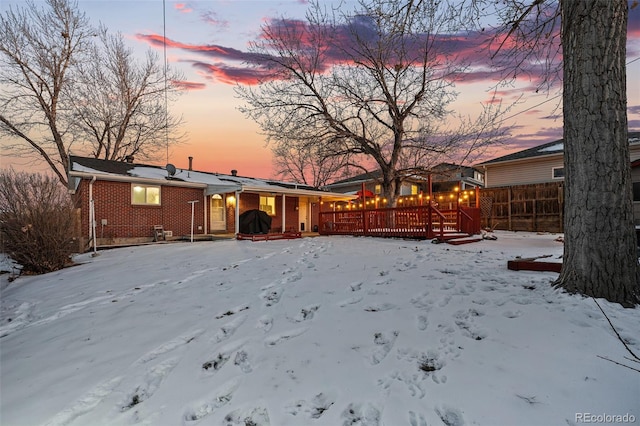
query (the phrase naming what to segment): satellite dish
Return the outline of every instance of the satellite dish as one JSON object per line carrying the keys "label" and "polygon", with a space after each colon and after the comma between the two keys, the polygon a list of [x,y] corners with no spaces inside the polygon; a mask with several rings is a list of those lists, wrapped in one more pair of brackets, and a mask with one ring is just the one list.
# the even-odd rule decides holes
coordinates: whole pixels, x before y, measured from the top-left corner
{"label": "satellite dish", "polygon": [[165,166],[167,167],[165,167],[169,175],[170,176],[174,176],[176,172],[176,167],[172,164],[170,163]]}

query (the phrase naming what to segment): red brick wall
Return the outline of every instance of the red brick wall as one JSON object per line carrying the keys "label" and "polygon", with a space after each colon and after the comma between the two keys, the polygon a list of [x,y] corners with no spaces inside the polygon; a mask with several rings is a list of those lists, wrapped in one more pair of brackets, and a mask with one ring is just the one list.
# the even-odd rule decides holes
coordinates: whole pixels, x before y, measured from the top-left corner
{"label": "red brick wall", "polygon": [[[95,215],[97,236],[107,238],[152,237],[154,225],[163,225],[165,231],[173,231],[174,236],[189,235],[191,231],[191,205],[187,201],[198,200],[194,208],[194,234],[204,234],[204,202],[202,189],[167,186],[161,186],[161,206],[149,206],[131,205],[131,183],[106,181],[97,180],[93,185],[93,197],[95,201]],[[83,180],[80,185],[76,194],[76,200],[81,204],[82,212],[82,235],[89,237],[89,203],[88,194],[89,180]],[[102,219],[107,219],[107,225],[101,226]]]}

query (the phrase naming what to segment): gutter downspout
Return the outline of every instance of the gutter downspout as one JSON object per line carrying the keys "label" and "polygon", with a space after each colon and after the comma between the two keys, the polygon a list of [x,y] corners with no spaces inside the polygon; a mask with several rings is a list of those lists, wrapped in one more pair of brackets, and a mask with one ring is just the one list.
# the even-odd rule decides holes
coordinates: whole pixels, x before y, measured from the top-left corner
{"label": "gutter downspout", "polygon": [[93,252],[92,256],[97,256],[97,239],[96,232],[95,209],[95,203],[93,197],[93,185],[97,178],[94,174],[89,184],[89,232],[93,246]]}

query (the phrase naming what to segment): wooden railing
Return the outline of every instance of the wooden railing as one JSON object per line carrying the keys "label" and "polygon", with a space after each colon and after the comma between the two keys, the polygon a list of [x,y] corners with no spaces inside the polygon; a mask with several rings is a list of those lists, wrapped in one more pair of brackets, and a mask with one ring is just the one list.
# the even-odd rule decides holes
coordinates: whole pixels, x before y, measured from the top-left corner
{"label": "wooden railing", "polygon": [[443,238],[446,232],[463,232],[469,234],[476,234],[480,232],[480,218],[479,209],[471,208],[462,208],[451,210],[440,210],[432,206],[419,206],[373,209],[356,209],[325,212],[320,212],[319,229],[320,234],[327,235],[353,235],[387,237],[424,238]]}

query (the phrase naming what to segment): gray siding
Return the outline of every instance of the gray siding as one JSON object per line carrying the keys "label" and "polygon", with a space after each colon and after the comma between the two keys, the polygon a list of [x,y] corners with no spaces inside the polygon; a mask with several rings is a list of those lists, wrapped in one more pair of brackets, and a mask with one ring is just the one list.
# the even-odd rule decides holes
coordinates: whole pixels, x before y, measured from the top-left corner
{"label": "gray siding", "polygon": [[499,164],[491,164],[486,166],[485,177],[485,187],[495,187],[542,183],[549,182],[560,181],[563,179],[552,179],[552,171],[554,167],[563,167],[563,159],[562,155],[555,155],[541,158],[536,158]]}
{"label": "gray siding", "polygon": [[[534,184],[560,181],[563,179],[553,179],[552,174],[553,168],[558,167],[563,167],[563,154],[559,154],[540,157],[536,157],[502,163],[492,164],[487,164],[485,171],[485,187],[487,188],[528,184]],[[630,145],[630,160],[633,161],[640,158],[640,143],[634,143]]]}

